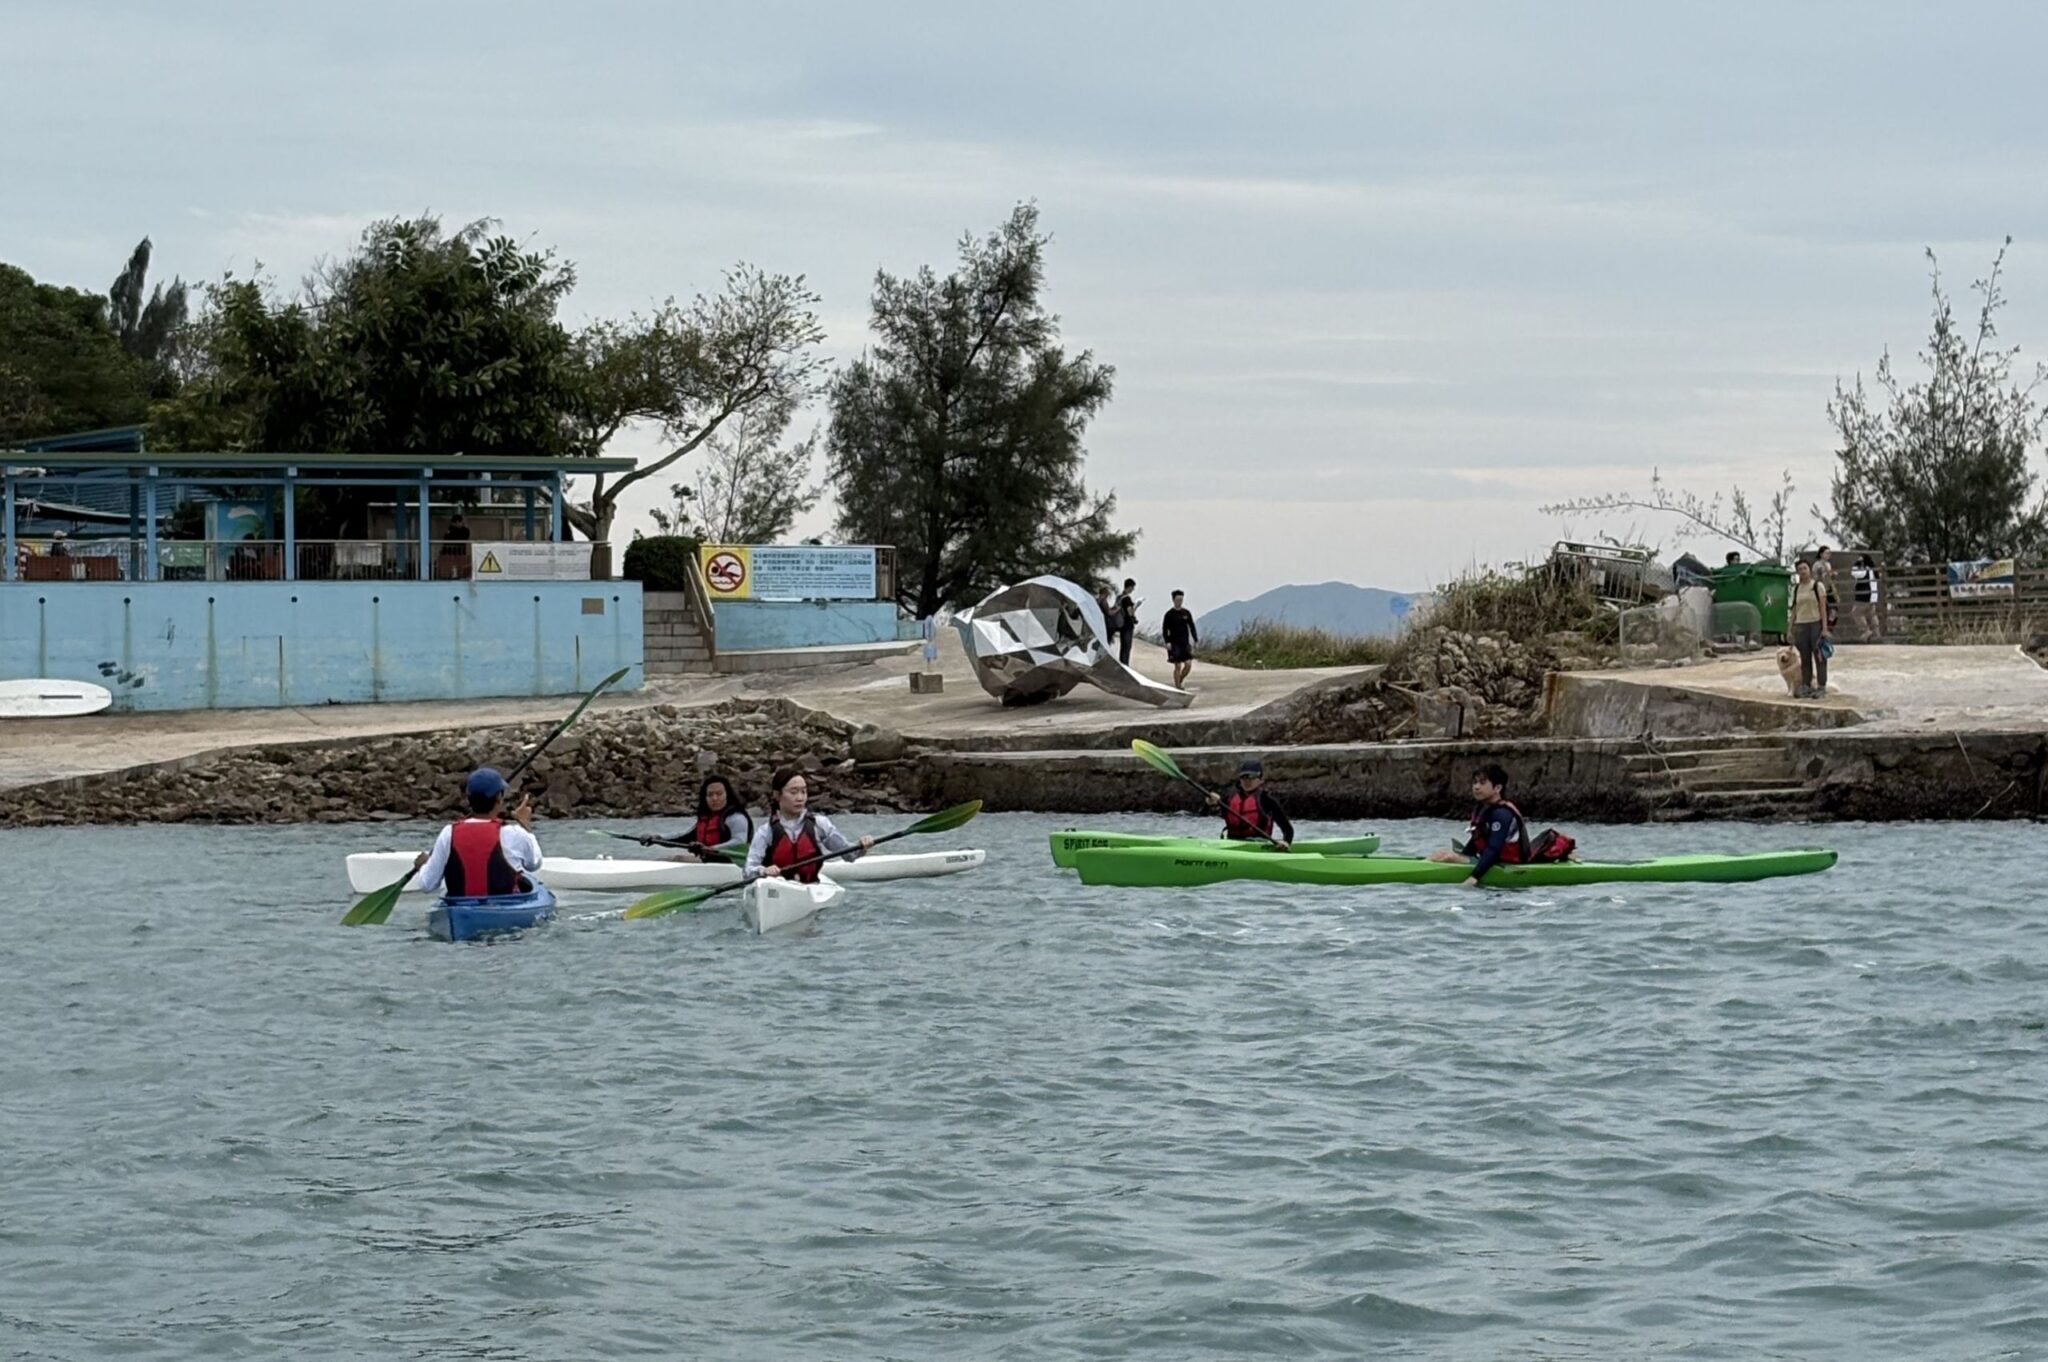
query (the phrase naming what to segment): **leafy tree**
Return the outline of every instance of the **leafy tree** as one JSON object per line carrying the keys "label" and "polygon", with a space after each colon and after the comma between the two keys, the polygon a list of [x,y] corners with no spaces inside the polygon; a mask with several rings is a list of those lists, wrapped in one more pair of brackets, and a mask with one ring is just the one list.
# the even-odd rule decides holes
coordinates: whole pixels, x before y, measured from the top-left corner
{"label": "leafy tree", "polygon": [[20,268],[0,263],[0,446],[41,435],[138,422],[144,416],[145,396],[141,375],[120,346],[104,297],[56,285],[40,284]]}
{"label": "leafy tree", "polygon": [[695,485],[672,484],[673,511],[654,510],[653,519],[664,532],[693,531],[704,542],[719,544],[761,544],[778,542],[788,534],[798,517],[814,508],[823,494],[823,485],[808,483],[818,440],[816,433],[785,450],[778,445],[789,420],[740,415],[704,443],[707,459]]}
{"label": "leafy tree", "polygon": [[1060,346],[1058,320],[1041,305],[1045,245],[1035,206],[1019,205],[1001,228],[983,240],[963,236],[956,271],[941,279],[928,267],[905,279],[878,272],[872,304],[873,348],[839,374],[830,391],[829,480],[839,497],[838,534],[848,541],[894,544],[899,552],[902,603],[922,616],[1040,572],[1090,582],[1128,556],[1138,535],[1113,530],[1114,494],[1092,495],[1082,482],[1085,425],[1111,396],[1113,370],[1085,351],[1069,357]]}
{"label": "leafy tree", "polygon": [[825,361],[815,348],[824,335],[814,309],[819,301],[801,276],[772,275],[743,264],[728,272],[721,294],[698,297],[685,307],[670,300],[650,316],[590,328],[576,341],[583,381],[573,423],[575,449],[594,454],[630,420],[658,420],[672,449],[612,481],[596,475],[589,503],[568,508],[570,521],[595,540],[608,540],[619,496],[628,488],[667,469],[708,442],[731,421],[745,420],[780,433],[798,406],[817,392]]}
{"label": "leafy tree", "polygon": [[143,368],[155,397],[169,397],[176,387],[172,358],[180,335],[187,322],[187,288],[181,279],[175,277],[168,287],[158,284],[145,299],[144,292],[153,245],[147,236],[135,248],[128,263],[108,290],[113,322],[123,350]]}
{"label": "leafy tree", "polygon": [[2006,247],[2001,247],[1987,276],[1971,285],[1981,298],[1974,336],[1956,321],[1932,251],[1928,251],[1933,309],[1932,333],[1921,358],[1928,375],[1907,387],[1895,376],[1888,350],[1881,356],[1874,379],[1883,396],[1875,405],[1860,376],[1851,390],[1838,383],[1827,411],[1840,439],[1829,530],[1841,540],[1904,561],[1951,561],[2024,554],[2048,544],[2048,506],[2035,496],[2028,452],[2048,421],[2033,394],[2048,372],[2039,366],[2024,385],[2011,374],[2019,349],[1998,347],[1994,316],[2006,303],[1999,281]]}
{"label": "leafy tree", "polygon": [[272,299],[259,279],[226,278],[209,287],[206,313],[190,333],[195,349],[192,378],[174,402],[153,414],[153,435],[173,446],[203,434],[207,447],[299,451],[543,454],[570,452],[573,446],[567,418],[584,381],[556,309],[574,282],[573,270],[547,252],[528,252],[506,236],[486,236],[486,221],[445,234],[437,219],[426,217],[373,223],[352,255],[315,271],[298,299]]}

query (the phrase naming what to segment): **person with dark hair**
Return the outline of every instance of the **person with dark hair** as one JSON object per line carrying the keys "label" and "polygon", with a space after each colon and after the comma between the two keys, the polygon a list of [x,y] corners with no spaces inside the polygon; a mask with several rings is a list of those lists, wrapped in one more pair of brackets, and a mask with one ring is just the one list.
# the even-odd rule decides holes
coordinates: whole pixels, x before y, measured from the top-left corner
{"label": "person with dark hair", "polygon": [[853,842],[837,830],[828,817],[808,810],[808,786],[804,774],[790,767],[775,772],[771,782],[772,804],[770,815],[753,836],[745,865],[745,878],[790,876],[804,883],[816,883],[823,866],[813,858],[851,852],[850,860],[872,848],[875,840],[870,835]]}
{"label": "person with dark hair", "polygon": [[431,852],[416,857],[413,889],[429,893],[445,884],[450,897],[501,895],[527,892],[532,887],[527,875],[540,869],[543,855],[532,830],[534,814],[530,797],[524,794],[506,822],[507,783],[497,770],[485,766],[470,774],[464,786],[471,816],[442,829]]}
{"label": "person with dark hair", "polygon": [[1431,853],[1429,860],[1441,863],[1471,862],[1472,872],[1463,883],[1467,886],[1478,886],[1487,872],[1497,863],[1522,864],[1532,861],[1530,838],[1521,811],[1506,799],[1509,776],[1500,764],[1489,764],[1474,772],[1471,785],[1475,804],[1466,842],[1452,848]]}
{"label": "person with dark hair", "polygon": [[1280,803],[1265,786],[1261,759],[1253,757],[1242,760],[1236,780],[1222,792],[1207,794],[1206,807],[1221,810],[1225,820],[1224,837],[1233,840],[1272,840],[1285,851],[1295,839],[1294,828]]}
{"label": "person with dark hair", "polygon": [[1194,615],[1184,607],[1184,592],[1175,589],[1171,594],[1173,604],[1162,620],[1162,637],[1166,647],[1167,659],[1173,666],[1173,686],[1182,688],[1192,668],[1193,648],[1199,640]]}
{"label": "person with dark hair", "polygon": [[1878,636],[1877,604],[1881,597],[1877,566],[1869,553],[1858,556],[1851,569],[1852,593],[1851,617],[1857,628],[1858,642],[1866,642]]}
{"label": "person with dark hair", "polygon": [[1136,584],[1134,579],[1126,578],[1116,603],[1117,619],[1114,631],[1118,634],[1119,650],[1119,659],[1123,665],[1129,666],[1138,611],[1142,601],[1134,596]]}
{"label": "person with dark hair", "polygon": [[[701,782],[696,801],[692,829],[686,838],[682,853],[668,859],[681,860],[718,861],[726,858],[718,849],[748,845],[754,836],[753,821],[729,779],[720,773],[711,773]],[[643,836],[642,845],[653,845],[658,839]]]}
{"label": "person with dark hair", "polygon": [[1725,566],[1732,566],[1739,565],[1741,561],[1741,557],[1739,551],[1730,550],[1726,555],[1725,560]]}
{"label": "person with dark hair", "polygon": [[1800,682],[1794,698],[1824,698],[1828,684],[1828,660],[1833,651],[1828,588],[1815,574],[1811,565],[1803,561],[1797,564],[1788,613],[1793,643],[1800,658]]}

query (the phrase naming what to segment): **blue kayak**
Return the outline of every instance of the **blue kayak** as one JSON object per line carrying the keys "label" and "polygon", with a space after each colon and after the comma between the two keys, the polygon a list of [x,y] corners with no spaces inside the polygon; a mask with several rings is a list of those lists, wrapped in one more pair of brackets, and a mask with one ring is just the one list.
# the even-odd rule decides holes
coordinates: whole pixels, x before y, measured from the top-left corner
{"label": "blue kayak", "polygon": [[429,912],[427,922],[430,933],[440,939],[456,942],[521,931],[555,917],[556,898],[545,886],[537,883],[531,891],[519,894],[490,896],[442,897]]}

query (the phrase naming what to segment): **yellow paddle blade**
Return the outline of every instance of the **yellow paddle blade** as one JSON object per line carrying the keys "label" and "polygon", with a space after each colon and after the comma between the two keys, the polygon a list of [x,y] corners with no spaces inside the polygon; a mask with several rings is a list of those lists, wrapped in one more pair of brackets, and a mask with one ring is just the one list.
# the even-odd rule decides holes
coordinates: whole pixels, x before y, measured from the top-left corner
{"label": "yellow paddle blade", "polygon": [[342,925],[376,925],[386,922],[413,873],[409,871],[396,882],[367,895],[350,909],[341,920]]}
{"label": "yellow paddle blade", "polygon": [[625,910],[623,917],[630,920],[659,917],[679,912],[694,911],[706,901],[722,892],[742,887],[738,885],[728,885],[713,889],[679,889],[660,891],[637,900]]}
{"label": "yellow paddle blade", "polygon": [[1174,779],[1194,783],[1179,767],[1172,756],[1152,743],[1139,739],[1134,739],[1131,744],[1134,754],[1151,767]]}

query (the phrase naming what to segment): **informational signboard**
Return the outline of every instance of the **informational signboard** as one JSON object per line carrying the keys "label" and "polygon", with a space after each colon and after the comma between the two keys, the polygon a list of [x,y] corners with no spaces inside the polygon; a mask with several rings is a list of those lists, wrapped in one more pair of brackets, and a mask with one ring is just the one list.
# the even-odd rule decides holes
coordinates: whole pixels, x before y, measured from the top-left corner
{"label": "informational signboard", "polygon": [[876,549],[872,546],[751,546],[701,545],[700,564],[711,600],[808,600],[831,599],[872,600],[876,598]]}
{"label": "informational signboard", "polygon": [[1950,596],[1957,599],[2000,595],[2009,596],[2015,594],[2016,582],[2015,560],[1979,560],[1967,562],[1952,562],[1947,565],[1947,579]]}
{"label": "informational signboard", "polygon": [[470,543],[472,580],[481,582],[494,581],[590,580],[590,543],[522,542],[485,542]]}

